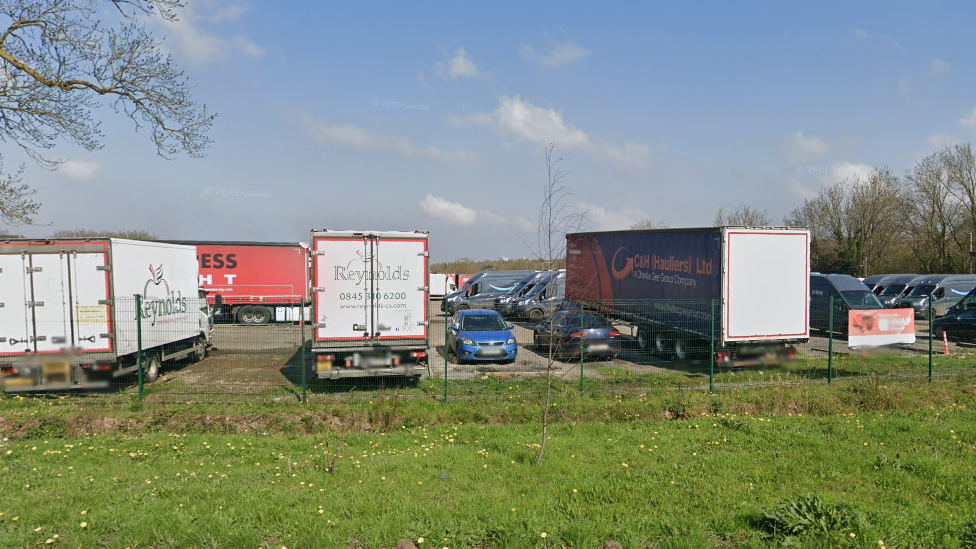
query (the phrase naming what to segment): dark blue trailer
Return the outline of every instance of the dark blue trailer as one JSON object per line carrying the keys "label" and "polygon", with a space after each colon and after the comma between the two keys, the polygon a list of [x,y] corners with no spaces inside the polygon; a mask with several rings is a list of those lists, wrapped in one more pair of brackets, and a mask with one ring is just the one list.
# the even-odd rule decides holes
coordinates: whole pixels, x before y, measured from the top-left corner
{"label": "dark blue trailer", "polygon": [[806,229],[717,227],[705,228],[575,233],[567,236],[567,300],[581,307],[597,310],[614,319],[635,325],[638,345],[642,350],[653,351],[684,360],[714,347],[719,361],[726,364],[749,353],[767,356],[769,348],[780,349],[809,338],[809,233]]}

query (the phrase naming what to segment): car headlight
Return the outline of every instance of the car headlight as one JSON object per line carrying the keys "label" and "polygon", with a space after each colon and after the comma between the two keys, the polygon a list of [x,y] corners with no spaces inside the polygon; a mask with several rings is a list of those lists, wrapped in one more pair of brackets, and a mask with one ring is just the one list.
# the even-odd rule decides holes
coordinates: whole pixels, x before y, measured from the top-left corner
{"label": "car headlight", "polygon": [[462,338],[461,341],[462,344],[465,345],[471,346],[475,345],[474,341],[466,338]]}
{"label": "car headlight", "polygon": [[506,345],[511,345],[516,343],[516,342],[515,338],[510,338],[506,341]]}

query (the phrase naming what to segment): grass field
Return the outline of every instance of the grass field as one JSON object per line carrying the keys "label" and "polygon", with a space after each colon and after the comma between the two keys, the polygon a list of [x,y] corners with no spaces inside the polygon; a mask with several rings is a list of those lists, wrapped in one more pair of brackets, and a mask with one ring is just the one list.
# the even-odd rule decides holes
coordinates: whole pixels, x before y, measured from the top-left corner
{"label": "grass field", "polygon": [[740,388],[711,396],[701,391],[586,395],[570,392],[558,394],[544,460],[537,466],[541,410],[532,388],[511,386],[511,398],[485,400],[457,398],[445,403],[428,398],[401,398],[393,391],[360,399],[286,407],[254,402],[207,402],[155,408],[124,400],[0,399],[0,508],[0,547],[273,547],[380,548],[408,539],[419,547],[601,548],[619,547],[976,547],[976,396],[972,378],[944,379],[932,384],[873,379],[832,386]]}

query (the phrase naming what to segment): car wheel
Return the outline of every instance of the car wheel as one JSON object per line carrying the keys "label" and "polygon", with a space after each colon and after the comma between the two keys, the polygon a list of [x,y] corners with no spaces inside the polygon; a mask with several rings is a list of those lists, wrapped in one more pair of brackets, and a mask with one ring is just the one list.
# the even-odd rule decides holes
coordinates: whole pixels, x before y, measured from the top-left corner
{"label": "car wheel", "polygon": [[537,322],[542,320],[545,318],[545,314],[543,310],[536,308],[529,311],[529,320]]}
{"label": "car wheel", "polygon": [[457,311],[461,311],[470,309],[470,307],[469,306],[465,304],[460,304],[462,305],[458,305],[456,309]]}
{"label": "car wheel", "polygon": [[543,349],[543,346],[541,338],[538,333],[534,333],[533,337],[533,341],[535,350],[540,351]]}
{"label": "car wheel", "polygon": [[143,366],[143,384],[150,384],[154,382],[158,379],[162,366],[162,364],[158,354],[152,353],[144,357]]}

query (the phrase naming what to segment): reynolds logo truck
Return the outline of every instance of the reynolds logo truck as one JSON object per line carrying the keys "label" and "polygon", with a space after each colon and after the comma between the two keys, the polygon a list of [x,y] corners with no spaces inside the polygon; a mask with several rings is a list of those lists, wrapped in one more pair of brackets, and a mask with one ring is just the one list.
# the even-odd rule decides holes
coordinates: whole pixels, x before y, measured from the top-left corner
{"label": "reynolds logo truck", "polygon": [[145,283],[142,295],[143,299],[140,315],[142,319],[151,319],[151,325],[155,325],[158,317],[170,316],[180,314],[185,314],[187,310],[187,298],[183,296],[179,290],[172,292],[163,275],[163,263],[155,268],[150,263],[149,268],[152,277]]}

